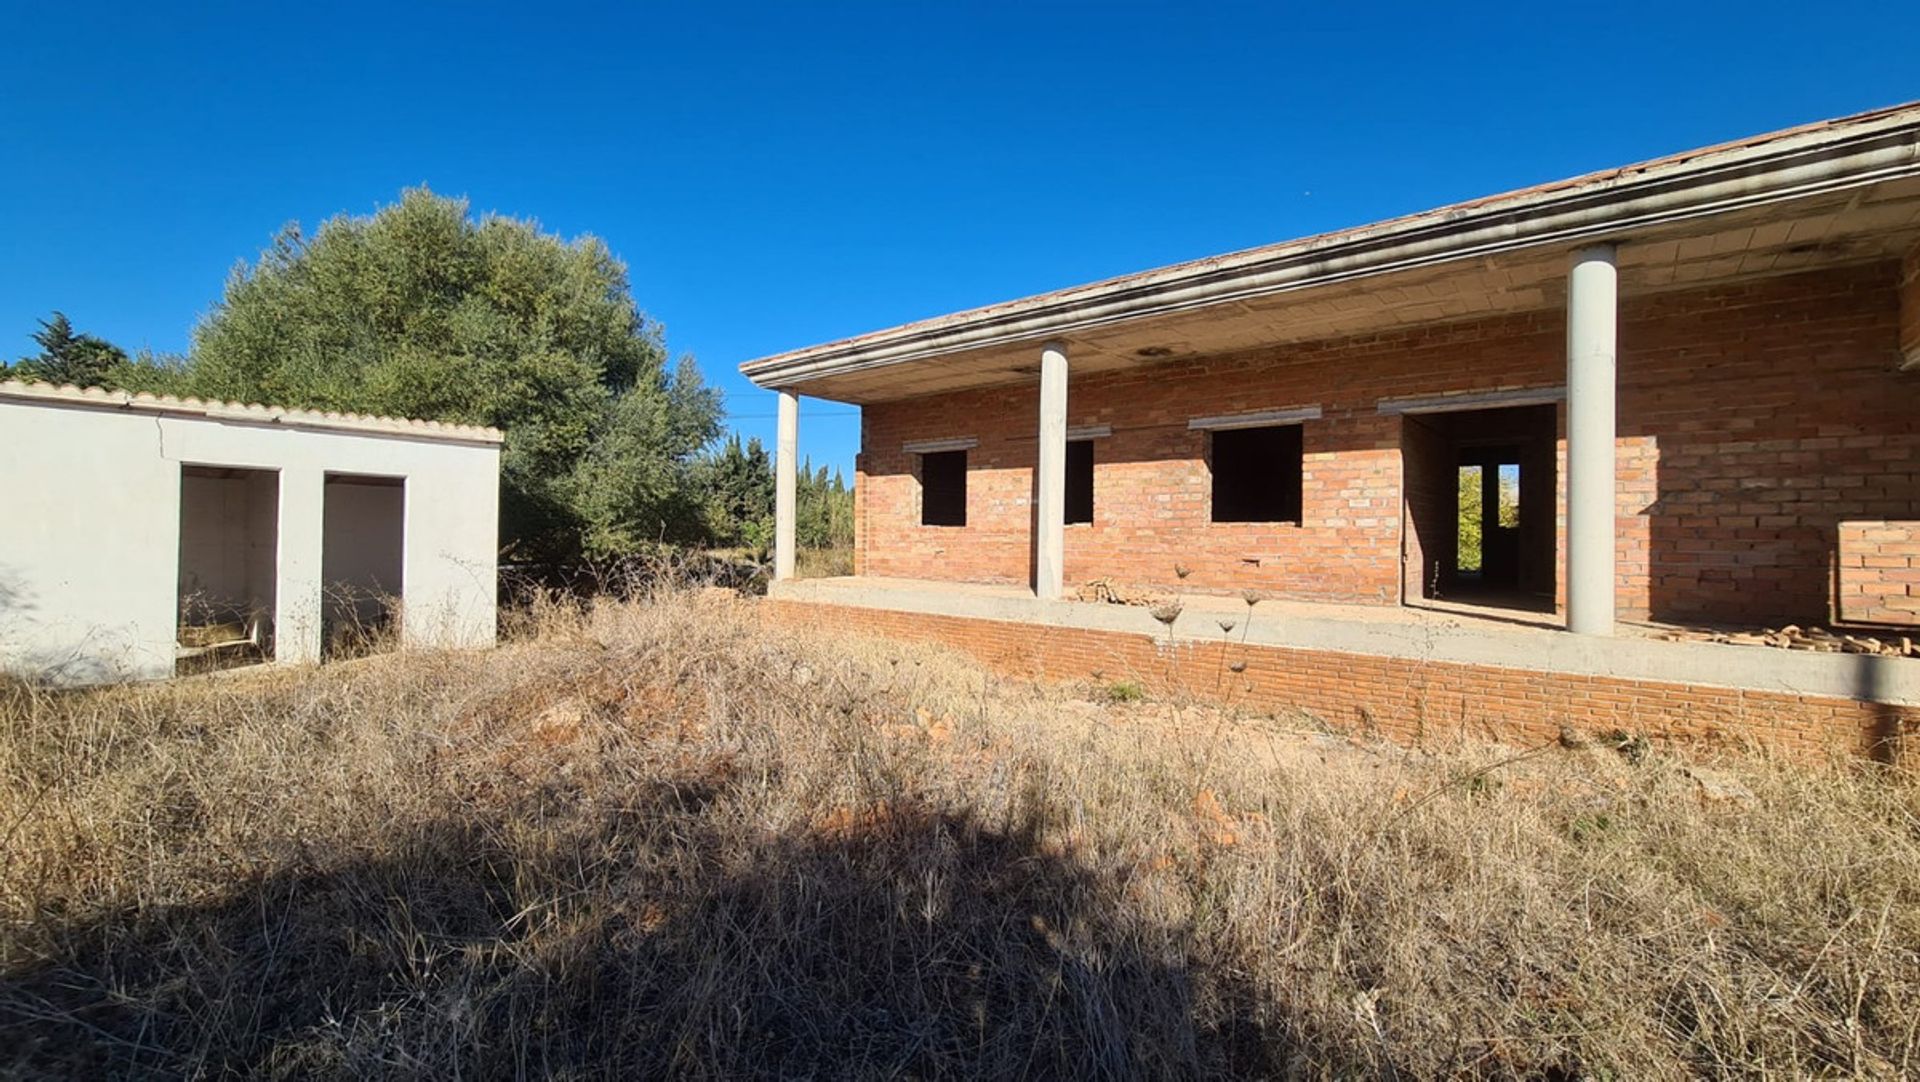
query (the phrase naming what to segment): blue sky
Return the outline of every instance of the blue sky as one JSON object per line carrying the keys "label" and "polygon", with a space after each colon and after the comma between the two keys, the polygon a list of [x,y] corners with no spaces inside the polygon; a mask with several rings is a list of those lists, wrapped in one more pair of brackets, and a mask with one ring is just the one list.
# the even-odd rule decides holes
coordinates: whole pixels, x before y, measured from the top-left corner
{"label": "blue sky", "polygon": [[[1920,4],[1527,5],[1462,14],[1445,5],[1373,6],[1058,4],[607,5],[290,5],[22,4],[0,0],[0,354],[26,354],[36,319],[55,309],[126,347],[181,351],[236,261],[254,258],[280,224],[371,211],[419,183],[564,234],[598,234],[628,263],[637,300],[723,389],[740,430],[770,436],[773,400],[735,375],[739,361],[902,322],[1186,259],[1338,228],[1753,133],[1920,97]],[[801,446],[817,460],[850,467],[858,427],[851,407],[806,401]]]}

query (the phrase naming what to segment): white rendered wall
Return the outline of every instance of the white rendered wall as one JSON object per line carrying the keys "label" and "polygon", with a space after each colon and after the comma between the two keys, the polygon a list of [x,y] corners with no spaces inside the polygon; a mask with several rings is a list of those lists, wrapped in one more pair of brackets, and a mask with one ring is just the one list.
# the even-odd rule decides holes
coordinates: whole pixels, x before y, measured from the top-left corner
{"label": "white rendered wall", "polygon": [[405,478],[405,641],[410,645],[484,645],[494,640],[498,506],[498,445],[441,440],[0,400],[0,444],[6,459],[0,474],[0,669],[66,682],[159,677],[173,673],[183,464],[276,470],[280,479],[275,596],[277,661],[305,661],[319,658],[323,479],[329,471]]}

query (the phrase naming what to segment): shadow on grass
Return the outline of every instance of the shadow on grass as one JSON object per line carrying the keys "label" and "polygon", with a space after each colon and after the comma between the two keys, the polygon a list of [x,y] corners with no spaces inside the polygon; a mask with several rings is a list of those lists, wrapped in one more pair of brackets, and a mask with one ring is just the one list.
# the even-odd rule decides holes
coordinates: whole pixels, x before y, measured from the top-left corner
{"label": "shadow on grass", "polygon": [[[824,821],[795,836],[714,835],[700,827],[713,790],[666,786],[620,809],[564,818],[536,798],[510,815],[444,821],[378,843],[378,860],[308,859],[204,905],[125,911],[83,921],[43,920],[37,959],[0,973],[0,1072],[80,1076],[325,1075],[861,1077],[874,1076],[1109,1077],[1280,1074],[1298,1048],[1271,1006],[1227,972],[1192,972],[1192,932],[1144,923],[1122,872],[1099,874],[1038,844],[1031,827],[999,827],[900,805]],[[1392,1064],[1370,1063],[1365,1073],[1393,1074]]]}

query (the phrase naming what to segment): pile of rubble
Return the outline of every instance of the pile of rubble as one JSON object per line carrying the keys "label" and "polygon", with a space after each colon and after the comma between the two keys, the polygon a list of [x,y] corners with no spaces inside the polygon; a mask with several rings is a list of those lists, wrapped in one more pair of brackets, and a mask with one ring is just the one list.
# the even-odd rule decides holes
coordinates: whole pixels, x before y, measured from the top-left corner
{"label": "pile of rubble", "polygon": [[1740,645],[1768,646],[1783,649],[1896,657],[1920,658],[1920,644],[1908,636],[1857,631],[1839,632],[1816,626],[1804,628],[1790,624],[1779,628],[1756,632],[1722,632],[1673,630],[1662,633],[1659,637],[1671,641],[1702,641]]}
{"label": "pile of rubble", "polygon": [[1088,602],[1140,606],[1155,605],[1164,599],[1162,595],[1135,590],[1117,584],[1110,578],[1104,577],[1088,581],[1076,591],[1077,600]]}

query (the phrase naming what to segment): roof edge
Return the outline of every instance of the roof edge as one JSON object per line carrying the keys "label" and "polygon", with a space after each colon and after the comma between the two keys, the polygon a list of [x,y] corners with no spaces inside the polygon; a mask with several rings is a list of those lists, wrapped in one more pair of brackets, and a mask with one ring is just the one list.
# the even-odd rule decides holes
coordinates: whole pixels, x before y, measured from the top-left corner
{"label": "roof edge", "polygon": [[0,382],[0,401],[6,401],[198,417],[210,420],[255,424],[275,424],[293,428],[336,431],[402,437],[427,441],[501,444],[505,434],[497,428],[333,411],[313,411],[273,406],[170,396],[73,385],[9,380]]}
{"label": "roof edge", "polygon": [[1163,267],[947,315],[744,362],[738,369],[761,388],[789,387],[819,378],[1029,340],[1456,260],[1546,245],[1602,242],[1648,227],[1920,174],[1920,101],[1798,127],[1343,230]]}

